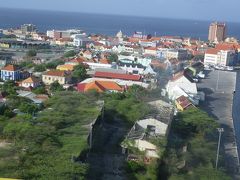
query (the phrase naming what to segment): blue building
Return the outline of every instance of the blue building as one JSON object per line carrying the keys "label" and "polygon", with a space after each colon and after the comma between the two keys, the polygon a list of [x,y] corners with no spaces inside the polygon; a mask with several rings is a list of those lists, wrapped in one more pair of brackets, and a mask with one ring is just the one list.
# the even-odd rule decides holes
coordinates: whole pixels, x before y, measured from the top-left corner
{"label": "blue building", "polygon": [[13,65],[8,65],[4,67],[1,71],[1,78],[3,81],[12,80],[16,81],[21,79],[21,74],[20,70],[17,66]]}

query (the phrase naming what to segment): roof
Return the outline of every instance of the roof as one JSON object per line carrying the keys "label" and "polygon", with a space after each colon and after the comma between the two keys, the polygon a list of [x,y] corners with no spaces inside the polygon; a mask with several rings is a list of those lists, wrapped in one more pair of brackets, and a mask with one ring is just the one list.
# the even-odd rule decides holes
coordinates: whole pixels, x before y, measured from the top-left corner
{"label": "roof", "polygon": [[79,57],[74,59],[73,59],[69,62],[73,62],[82,63],[87,60],[83,57]]}
{"label": "roof", "polygon": [[63,77],[66,75],[65,72],[66,71],[56,70],[51,70],[46,72],[42,75],[52,76],[56,76]]}
{"label": "roof", "polygon": [[123,88],[116,83],[117,82],[105,81],[95,81],[91,82],[86,84],[87,83],[85,83],[81,85],[81,82],[78,86],[78,90],[84,92],[94,89],[98,91],[98,92],[102,92],[110,90],[117,91],[123,91]]}
{"label": "roof", "polygon": [[236,49],[236,45],[235,44],[223,43],[219,43],[221,44],[217,44],[215,48],[219,50],[235,50]]}
{"label": "roof", "polygon": [[155,128],[155,133],[161,135],[165,135],[167,131],[168,125],[169,124],[165,124],[165,123],[153,118],[147,118],[149,119],[145,119],[137,121],[137,124],[143,128],[146,129],[150,126],[154,126]]}
{"label": "roof", "polygon": [[157,48],[155,47],[148,47],[144,49],[146,50],[150,50],[157,51]]}
{"label": "roof", "polygon": [[209,49],[206,51],[206,54],[210,54],[217,55],[219,51],[219,49],[213,48]]}
{"label": "roof", "polygon": [[13,65],[9,65],[5,66],[2,70],[9,71],[16,71],[20,69],[16,66],[14,65]]}
{"label": "roof", "polygon": [[129,80],[135,81],[139,81],[141,80],[141,76],[139,75],[124,74],[120,74],[107,72],[95,72],[94,77],[110,78],[118,79]]}
{"label": "roof", "polygon": [[33,76],[30,77],[22,81],[22,83],[37,83],[41,81],[37,78]]}
{"label": "roof", "polygon": [[99,62],[99,63],[104,64],[110,64],[109,61],[110,60],[105,59],[101,59]]}
{"label": "roof", "polygon": [[66,64],[62,65],[58,65],[57,68],[59,70],[64,69],[68,70],[73,71],[74,67],[74,65],[70,64]]}
{"label": "roof", "polygon": [[184,109],[188,108],[189,107],[194,105],[190,102],[188,98],[184,96],[180,96],[180,97],[176,99],[176,102]]}
{"label": "roof", "polygon": [[130,67],[131,65],[133,67],[145,69],[145,68],[142,64],[136,63],[128,63],[122,62],[120,59],[119,65],[122,66]]}

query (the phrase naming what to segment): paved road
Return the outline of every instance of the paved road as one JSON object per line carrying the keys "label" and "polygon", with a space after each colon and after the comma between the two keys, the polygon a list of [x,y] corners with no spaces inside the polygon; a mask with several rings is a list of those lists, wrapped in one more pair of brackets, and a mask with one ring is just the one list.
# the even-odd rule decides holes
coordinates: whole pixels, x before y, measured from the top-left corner
{"label": "paved road", "polygon": [[236,83],[236,87],[234,95],[233,108],[233,113],[234,127],[236,136],[236,140],[238,149],[238,154],[240,154],[240,72],[238,72],[237,75]]}
{"label": "paved road", "polygon": [[[222,147],[225,153],[224,157],[227,170],[233,175],[234,179],[237,179],[237,172],[239,165],[239,163],[236,143],[235,132],[233,122],[232,113],[235,108],[233,105],[233,93],[235,89],[236,79],[236,72],[232,72],[222,71],[214,70],[216,71],[208,71],[206,79],[202,80],[202,82],[198,84],[198,88],[206,93],[206,101],[199,106],[210,114],[209,115],[215,118],[220,124],[224,129],[222,141]],[[239,97],[240,99],[240,94]],[[240,118],[239,121],[240,123]],[[239,129],[240,131],[240,126]]]}

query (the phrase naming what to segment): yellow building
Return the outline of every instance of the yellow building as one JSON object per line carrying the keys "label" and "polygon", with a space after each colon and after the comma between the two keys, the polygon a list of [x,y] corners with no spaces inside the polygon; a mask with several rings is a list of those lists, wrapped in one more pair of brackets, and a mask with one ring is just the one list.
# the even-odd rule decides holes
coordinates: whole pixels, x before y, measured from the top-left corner
{"label": "yellow building", "polygon": [[58,83],[62,85],[66,84],[70,81],[70,77],[69,75],[64,72],[66,71],[55,70],[51,70],[46,72],[42,75],[42,80],[44,84],[49,85],[56,81],[58,81]]}
{"label": "yellow building", "polygon": [[73,71],[74,69],[74,65],[70,64],[66,64],[62,65],[58,65],[56,69],[62,71]]}
{"label": "yellow building", "polygon": [[177,108],[179,111],[183,111],[192,107],[194,107],[194,105],[190,102],[188,98],[184,96],[182,96],[176,99],[175,104]]}

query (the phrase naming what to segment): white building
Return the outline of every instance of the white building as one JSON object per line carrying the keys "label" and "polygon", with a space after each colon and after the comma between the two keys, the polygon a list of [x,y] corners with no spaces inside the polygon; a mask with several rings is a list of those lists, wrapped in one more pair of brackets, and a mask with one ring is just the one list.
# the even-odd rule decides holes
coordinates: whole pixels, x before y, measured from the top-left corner
{"label": "white building", "polygon": [[187,59],[188,55],[188,53],[186,49],[172,49],[164,48],[160,48],[157,50],[157,54],[159,58],[166,59],[174,59],[174,58],[176,59],[183,60]]}
{"label": "white building", "polygon": [[143,73],[145,69],[145,67],[143,65],[134,63],[125,63],[120,61],[119,66],[120,68],[128,72],[128,73],[135,74],[143,74]]}
{"label": "white building", "polygon": [[204,59],[204,64],[209,65],[213,65],[228,66],[232,66],[234,62],[236,56],[236,52],[233,50],[222,50],[214,49],[210,49],[206,51]]}
{"label": "white building", "polygon": [[86,47],[86,45],[92,42],[92,40],[86,37],[80,37],[76,36],[73,41],[73,45],[79,47]]}
{"label": "white building", "polygon": [[181,96],[189,97],[189,98],[193,103],[194,105],[198,105],[200,99],[198,94],[197,87],[196,83],[191,81],[190,79],[185,76],[183,72],[180,72],[171,79],[166,86],[166,90],[168,94],[169,100],[170,98],[173,102],[174,101]]}

